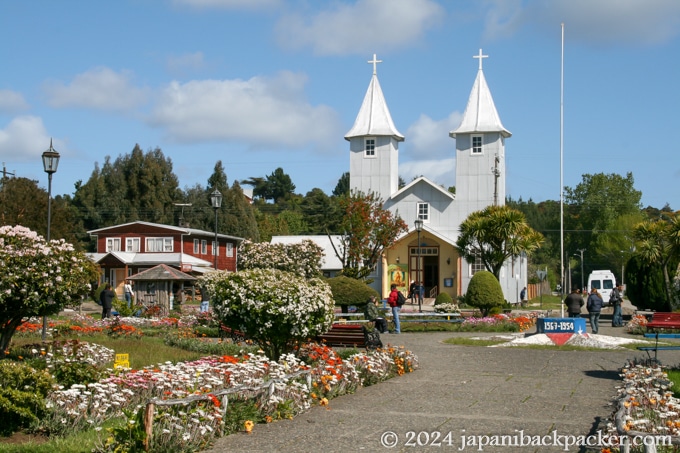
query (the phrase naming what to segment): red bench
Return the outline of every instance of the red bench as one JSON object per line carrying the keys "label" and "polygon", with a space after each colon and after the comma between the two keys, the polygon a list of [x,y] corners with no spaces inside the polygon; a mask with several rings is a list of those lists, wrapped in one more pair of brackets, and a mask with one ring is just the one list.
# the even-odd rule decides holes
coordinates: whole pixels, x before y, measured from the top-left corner
{"label": "red bench", "polygon": [[[656,331],[654,336],[656,340],[654,346],[640,346],[636,349],[647,352],[649,358],[651,359],[650,351],[654,351],[654,363],[658,363],[657,354],[659,350],[680,350],[680,346],[659,346],[658,341],[660,336],[659,331],[661,329],[673,329],[680,330],[680,313],[664,312],[654,312],[651,319],[646,326],[648,332],[651,330]],[[644,335],[648,337],[653,335]]]}
{"label": "red bench", "polygon": [[654,312],[651,321],[648,322],[646,326],[647,330],[654,329],[680,329],[680,313],[664,312]]}

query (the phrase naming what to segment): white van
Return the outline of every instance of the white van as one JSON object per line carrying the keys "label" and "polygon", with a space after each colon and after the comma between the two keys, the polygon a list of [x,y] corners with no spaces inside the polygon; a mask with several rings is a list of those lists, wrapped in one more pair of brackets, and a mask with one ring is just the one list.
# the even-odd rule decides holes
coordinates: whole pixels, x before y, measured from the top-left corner
{"label": "white van", "polygon": [[614,274],[609,270],[594,270],[589,276],[587,289],[590,293],[591,288],[596,288],[602,297],[604,303],[608,303],[612,291],[615,287],[616,281]]}

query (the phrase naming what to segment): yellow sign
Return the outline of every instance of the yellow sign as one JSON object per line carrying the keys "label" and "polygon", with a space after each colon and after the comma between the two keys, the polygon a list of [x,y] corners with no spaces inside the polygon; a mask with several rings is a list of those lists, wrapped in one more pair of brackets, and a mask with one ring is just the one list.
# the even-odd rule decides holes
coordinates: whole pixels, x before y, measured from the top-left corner
{"label": "yellow sign", "polygon": [[115,356],[114,369],[119,368],[130,368],[129,359],[129,354],[116,354]]}

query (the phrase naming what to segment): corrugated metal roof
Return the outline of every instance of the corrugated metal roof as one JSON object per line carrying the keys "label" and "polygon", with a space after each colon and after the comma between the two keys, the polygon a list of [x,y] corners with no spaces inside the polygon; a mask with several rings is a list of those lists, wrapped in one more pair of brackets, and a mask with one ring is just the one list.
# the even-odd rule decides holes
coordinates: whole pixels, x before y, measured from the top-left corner
{"label": "corrugated metal roof", "polygon": [[165,264],[161,264],[149,269],[148,269],[132,276],[128,277],[129,280],[136,281],[152,281],[169,280],[192,281],[197,279],[190,275],[173,268]]}
{"label": "corrugated metal roof", "polygon": [[404,137],[395,127],[376,74],[373,74],[372,78],[360,109],[352,129],[345,135],[345,139],[349,140],[354,137],[369,136],[390,136],[399,141],[403,141]]}
{"label": "corrugated metal roof", "polygon": [[479,132],[499,132],[504,137],[509,137],[512,135],[508,130],[504,128],[497,111],[489,88],[480,64],[476,79],[473,85],[463,118],[458,128],[450,132],[450,136],[455,138],[457,134],[463,134]]}

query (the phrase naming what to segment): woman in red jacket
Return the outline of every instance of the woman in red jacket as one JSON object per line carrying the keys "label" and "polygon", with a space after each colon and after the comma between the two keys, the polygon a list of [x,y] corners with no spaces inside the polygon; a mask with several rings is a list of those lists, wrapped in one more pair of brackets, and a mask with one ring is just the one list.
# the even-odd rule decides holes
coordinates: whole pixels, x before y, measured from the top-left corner
{"label": "woman in red jacket", "polygon": [[398,300],[399,292],[396,285],[392,283],[391,287],[391,291],[387,299],[387,302],[390,306],[392,310],[393,320],[395,325],[395,329],[394,333],[399,334],[400,332],[400,326],[399,313],[401,308],[398,304]]}

